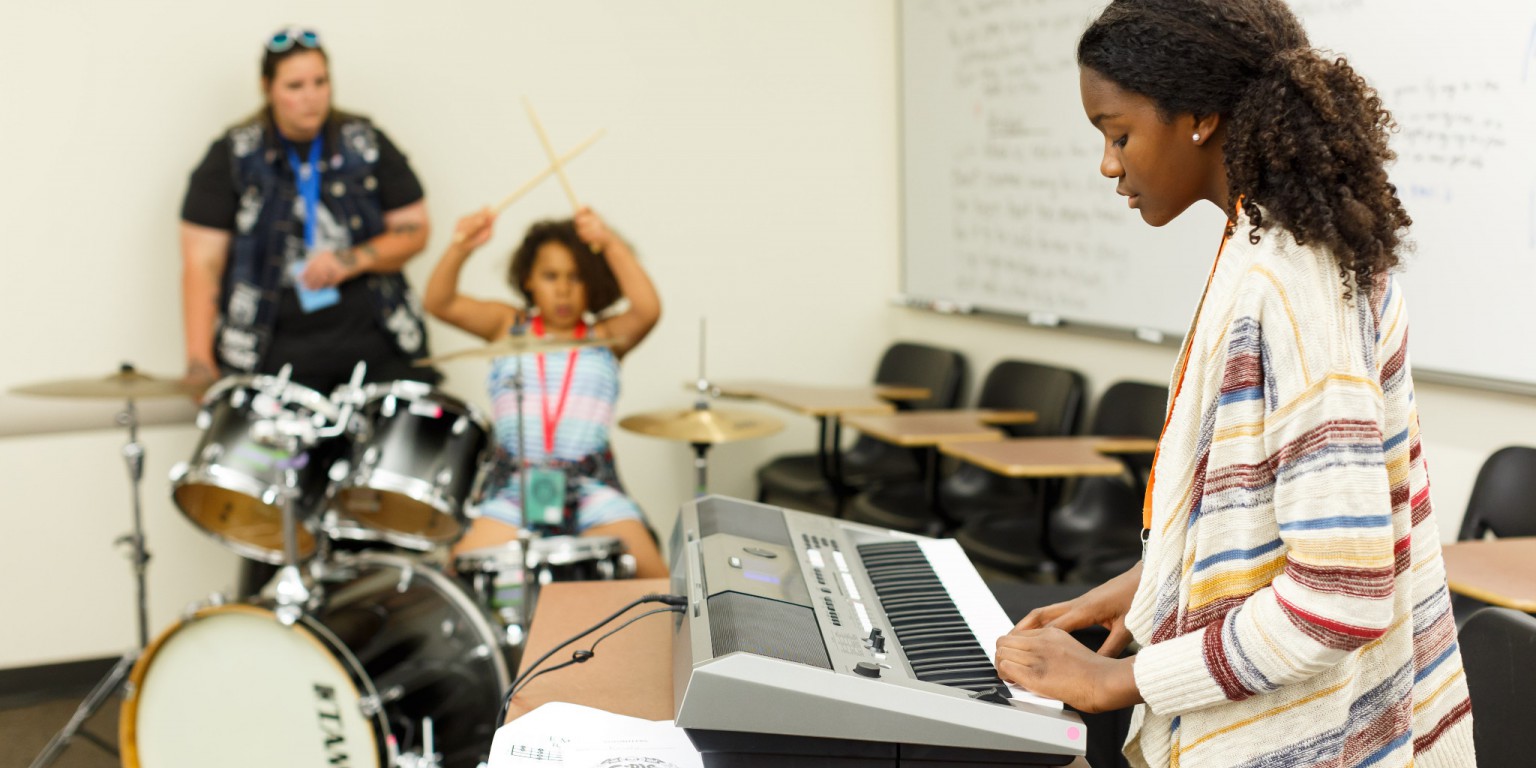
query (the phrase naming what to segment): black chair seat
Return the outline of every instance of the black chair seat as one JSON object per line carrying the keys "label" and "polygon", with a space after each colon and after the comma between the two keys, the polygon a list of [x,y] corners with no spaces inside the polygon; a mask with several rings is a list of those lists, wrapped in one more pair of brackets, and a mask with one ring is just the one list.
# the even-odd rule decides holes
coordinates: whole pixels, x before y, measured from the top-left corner
{"label": "black chair seat", "polygon": [[914,533],[936,534],[942,531],[943,521],[935,516],[927,499],[922,480],[887,483],[866,490],[854,498],[848,507],[847,517],[856,522]]}
{"label": "black chair seat", "polygon": [[1028,581],[1047,582],[1055,581],[1056,565],[1042,547],[1044,530],[1042,515],[1026,509],[1014,509],[983,516],[969,521],[956,533],[955,538],[974,563],[987,566]]}
{"label": "black chair seat", "polygon": [[1536,653],[1536,618],[1511,609],[1487,608],[1472,615],[1458,633],[1463,664],[1474,713],[1473,726],[1477,763],[1482,768],[1512,768],[1528,766],[1536,749],[1536,729],[1530,728],[1530,704],[1536,697],[1536,666],[1529,662]]}

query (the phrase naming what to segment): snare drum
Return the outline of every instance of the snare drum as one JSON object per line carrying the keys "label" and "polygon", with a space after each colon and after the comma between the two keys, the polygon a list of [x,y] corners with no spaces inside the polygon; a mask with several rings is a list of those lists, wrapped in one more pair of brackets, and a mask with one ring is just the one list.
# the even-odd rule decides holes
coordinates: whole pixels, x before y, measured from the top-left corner
{"label": "snare drum", "polygon": [[361,414],[361,427],[349,466],[333,473],[335,505],[360,524],[380,531],[387,541],[418,549],[459,539],[468,524],[463,506],[474,490],[492,433],[489,424],[476,409],[421,382],[398,381],[368,386]]}
{"label": "snare drum", "polygon": [[508,669],[487,618],[451,579],[402,557],[367,553],[337,558],[321,581],[324,605],[287,627],[278,621],[270,601],[205,608],[169,629],[147,648],[133,667],[128,695],[121,707],[120,738],[124,768],[203,765],[260,768],[271,766],[394,766],[407,764],[396,755],[422,752],[424,718],[432,719],[435,750],[443,755],[443,768],[474,768],[488,753],[502,694],[509,684]]}
{"label": "snare drum", "polygon": [[628,554],[619,538],[598,536],[554,536],[533,540],[529,547],[528,570],[531,583],[542,585],[557,581],[579,581],[625,579],[634,577],[636,565],[634,557]]}
{"label": "snare drum", "polygon": [[482,608],[501,624],[506,642],[514,657],[519,652],[534,611],[540,586],[558,581],[610,580],[633,577],[636,563],[618,538],[558,536],[530,540],[525,538],[459,553],[453,562],[460,581],[475,595]]}
{"label": "snare drum", "polygon": [[492,546],[483,547],[459,553],[454,559],[454,570],[457,576],[479,603],[482,609],[500,624],[503,632],[503,640],[510,653],[516,654],[521,649],[531,617],[528,590],[537,585],[529,585],[527,577],[527,539],[524,533],[523,538]]}
{"label": "snare drum", "polygon": [[315,552],[314,519],[326,495],[328,466],[346,450],[344,438],[327,439],[306,451],[292,454],[270,437],[277,419],[305,422],[317,429],[334,425],[339,417],[337,408],[326,396],[306,387],[271,376],[238,376],[221,379],[206,394],[196,424],[204,431],[189,462],[177,464],[171,472],[174,501],[187,519],[245,557],[275,564],[283,562],[282,504],[287,470],[293,470],[298,494],[295,508],[298,555],[304,559]]}

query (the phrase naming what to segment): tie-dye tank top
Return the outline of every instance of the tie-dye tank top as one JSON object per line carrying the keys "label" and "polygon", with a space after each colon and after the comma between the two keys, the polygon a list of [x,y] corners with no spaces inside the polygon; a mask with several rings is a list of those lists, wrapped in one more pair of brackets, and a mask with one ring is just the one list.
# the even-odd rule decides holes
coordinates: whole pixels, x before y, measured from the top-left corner
{"label": "tie-dye tank top", "polygon": [[[523,443],[527,458],[535,467],[548,458],[573,462],[608,449],[610,432],[620,388],[618,360],[607,347],[589,347],[565,352],[544,353],[544,375],[541,381],[538,355],[506,356],[494,359],[488,379],[497,442],[508,457],[517,455],[519,421],[513,384],[518,372],[519,356],[523,383]],[[565,405],[556,430],[553,454],[546,456],[544,434],[546,408],[551,414],[556,410],[567,369],[573,357],[576,363]]]}

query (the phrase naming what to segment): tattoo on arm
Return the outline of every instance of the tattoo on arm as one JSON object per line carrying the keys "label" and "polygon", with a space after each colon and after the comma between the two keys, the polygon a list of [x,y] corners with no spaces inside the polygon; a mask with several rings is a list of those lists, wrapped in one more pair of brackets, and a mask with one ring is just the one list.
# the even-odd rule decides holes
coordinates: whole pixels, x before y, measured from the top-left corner
{"label": "tattoo on arm", "polygon": [[[336,259],[346,268],[351,269],[355,267],[357,262],[357,257],[353,248],[345,248],[335,253]],[[360,247],[367,247],[366,244]]]}
{"label": "tattoo on arm", "polygon": [[414,222],[405,222],[389,227],[388,232],[391,234],[408,235],[417,232],[422,228],[421,224]]}

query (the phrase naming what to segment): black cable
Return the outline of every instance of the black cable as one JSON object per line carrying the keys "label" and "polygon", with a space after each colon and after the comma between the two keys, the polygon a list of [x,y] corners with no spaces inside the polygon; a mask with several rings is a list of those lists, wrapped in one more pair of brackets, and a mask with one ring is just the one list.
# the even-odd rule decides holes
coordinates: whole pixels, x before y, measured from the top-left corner
{"label": "black cable", "polygon": [[513,688],[512,695],[515,699],[515,694],[541,675],[576,664],[584,663],[594,657],[596,647],[603,640],[624,629],[640,619],[650,615],[661,613],[678,613],[683,610],[679,607],[670,606],[665,608],[653,609],[635,616],[601,636],[587,649],[574,651],[571,659],[549,668],[544,669],[532,674]]}
{"label": "black cable", "polygon": [[[648,594],[636,599],[591,627],[559,644],[547,652],[532,664],[526,667],[526,671],[513,680],[503,698],[494,728],[498,728],[505,723],[507,711],[516,692],[535,669],[556,653],[577,641],[599,630],[633,608],[645,603],[663,603],[669,606],[678,608],[688,605],[686,596],[667,594]],[[572,661],[561,664],[560,667],[579,662]]]}

